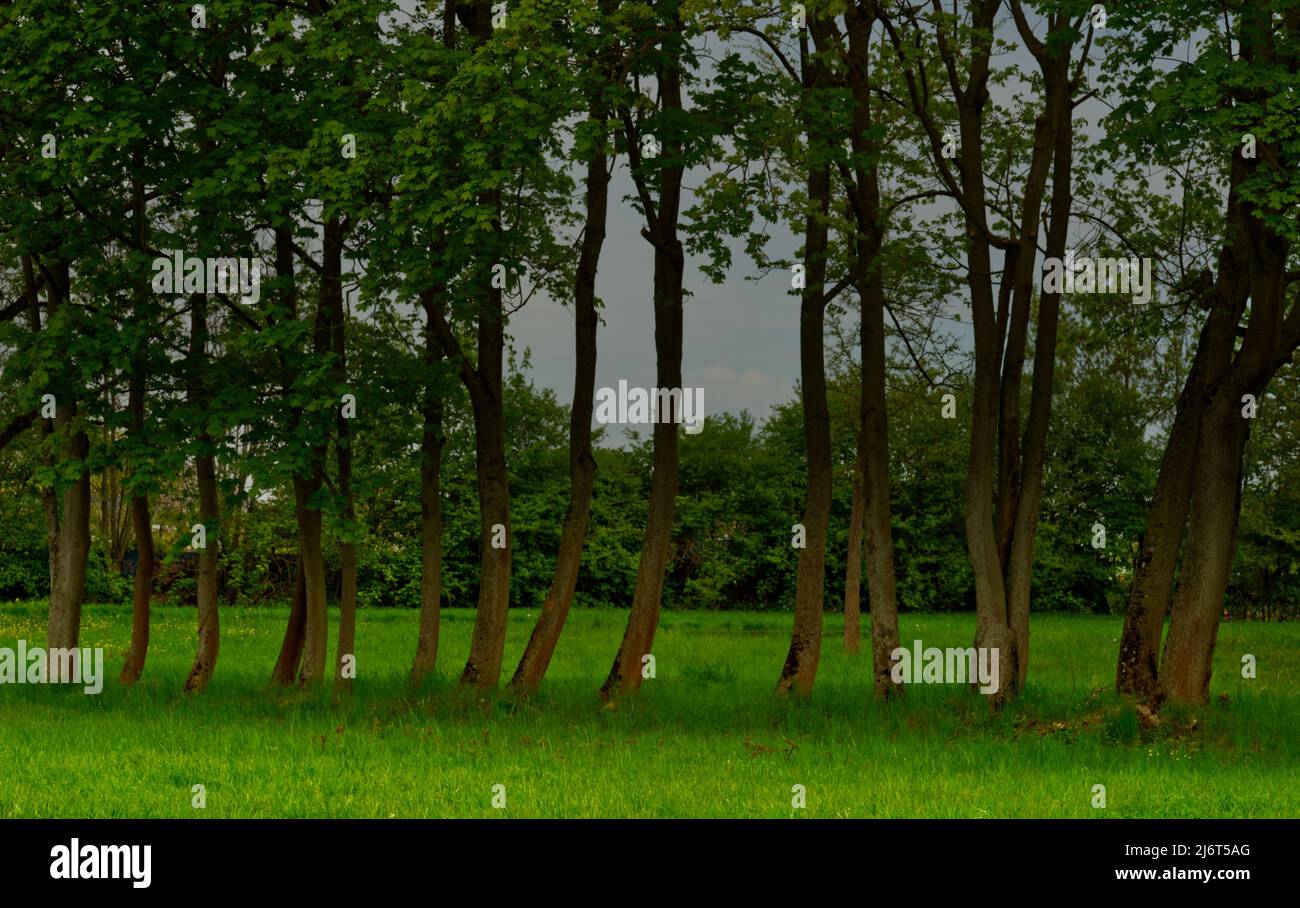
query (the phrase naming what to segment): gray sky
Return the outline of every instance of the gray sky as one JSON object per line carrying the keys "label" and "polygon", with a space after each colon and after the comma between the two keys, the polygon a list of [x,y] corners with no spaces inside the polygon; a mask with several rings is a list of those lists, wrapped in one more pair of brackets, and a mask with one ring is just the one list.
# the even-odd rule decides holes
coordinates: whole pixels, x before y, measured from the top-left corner
{"label": "gray sky", "polygon": [[[686,386],[704,388],[704,415],[747,410],[760,419],[766,417],[772,405],[791,398],[798,371],[798,297],[789,295],[788,273],[771,273],[756,283],[745,278],[758,272],[742,248],[733,248],[732,265],[725,283],[715,286],[698,270],[697,261],[688,255],[685,287],[694,294],[684,304],[683,382]],[[621,165],[611,186],[607,236],[598,273],[597,292],[605,304],[598,342],[597,387],[616,388],[621,378],[634,387],[655,387],[655,355],[653,333],[653,259],[651,247],[640,235],[640,214],[622,199],[632,187],[625,168]],[[532,348],[532,377],[538,385],[553,389],[566,405],[572,398],[574,359],[573,310],[540,294],[512,317],[509,329],[516,346]],[[792,256],[800,241],[780,227],[774,227],[774,250],[787,243]],[[611,443],[622,435],[617,431],[609,433]]]}
{"label": "gray sky", "polygon": [[[773,406],[792,398],[799,371],[798,344],[799,298],[789,293],[789,272],[770,272],[759,281],[747,280],[759,273],[742,246],[733,242],[732,264],[724,284],[714,285],[698,270],[698,261],[688,254],[685,287],[691,294],[684,303],[683,381],[686,386],[704,388],[704,415],[747,410],[761,421]],[[624,197],[634,191],[621,157],[611,186],[607,236],[598,273],[597,292],[605,304],[598,342],[597,387],[616,387],[621,379],[634,387],[655,386],[652,291],[653,257],[648,243],[640,236],[640,214]],[[565,405],[572,397],[574,344],[572,310],[540,294],[511,318],[509,330],[517,348],[531,347],[533,381],[554,391]],[[993,106],[1006,108],[1015,93],[1034,99],[1027,75],[1038,71],[1036,62],[1020,44],[1013,25],[1007,20],[1000,23],[1000,36],[1015,39],[1016,49],[996,64],[1018,66],[1027,78],[1014,78],[1004,85],[990,85]],[[769,253],[794,259],[802,240],[782,225],[770,225]],[[1095,98],[1076,109],[1075,116],[1085,136],[1096,137],[1104,109]],[[969,343],[967,317],[960,322],[944,321],[938,327]],[[688,175],[683,207],[690,206],[690,189],[699,182]],[[964,296],[951,302],[956,314],[969,309]],[[1101,52],[1094,46],[1090,68],[1094,73]],[[1041,35],[1041,21],[1031,16],[1031,23]],[[933,216],[935,207],[919,209],[924,216]],[[621,435],[611,431],[611,443]]]}

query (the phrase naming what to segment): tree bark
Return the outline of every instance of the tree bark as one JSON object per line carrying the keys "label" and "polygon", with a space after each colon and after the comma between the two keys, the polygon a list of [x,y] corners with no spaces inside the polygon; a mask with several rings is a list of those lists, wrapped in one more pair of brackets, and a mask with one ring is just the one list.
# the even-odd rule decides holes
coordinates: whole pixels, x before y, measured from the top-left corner
{"label": "tree bark", "polygon": [[858,433],[862,450],[865,507],[863,521],[872,630],[873,674],[875,692],[884,699],[900,691],[892,676],[892,654],[899,645],[895,563],[889,481],[889,454],[886,376],[885,288],[882,255],[884,238],[879,171],[871,156],[876,152],[867,139],[875,130],[871,99],[870,40],[874,19],[851,4],[847,15],[849,47],[849,74],[854,103],[851,145],[855,158],[856,207],[861,219],[854,249],[861,302],[860,352],[862,379]]}
{"label": "tree bark", "polygon": [[[351,690],[353,678],[344,675],[354,673],[356,668],[355,643],[357,596],[357,545],[351,536],[357,532],[355,524],[355,503],[352,488],[352,451],[349,421],[339,403],[336,420],[336,456],[338,493],[343,500],[342,512],[344,541],[340,542],[340,602],[335,674],[335,690],[339,692]],[[333,241],[327,241],[323,266],[323,281],[329,284],[330,328],[331,349],[334,355],[332,372],[336,387],[347,387],[346,317],[341,280],[344,229],[334,218],[326,224],[326,230],[335,234]],[[345,664],[350,656],[353,662],[350,670]]]}
{"label": "tree bark", "polygon": [[[121,684],[132,685],[141,677],[145,664],[149,644],[151,597],[155,560],[152,524],[148,494],[137,488],[132,495],[131,505],[133,532],[136,544],[137,558],[133,589],[131,641],[120,676]],[[137,369],[129,395],[129,405],[132,415],[132,433],[139,434],[143,432],[144,418],[144,392],[143,377]]]}
{"label": "tree bark", "polygon": [[297,567],[295,586],[288,623],[271,681],[273,685],[288,687],[292,685],[299,670],[305,639],[306,589],[305,570],[300,556]]}
{"label": "tree bark", "polygon": [[[476,620],[468,658],[460,679],[462,685],[486,689],[498,686],[507,632],[512,549],[509,483],[505,446],[503,391],[504,325],[503,289],[492,286],[491,269],[486,261],[480,262],[477,329],[477,365],[472,367],[462,356],[462,377],[470,395],[475,428],[477,486],[480,511],[480,569]],[[486,42],[492,33],[490,2],[477,0],[471,5],[468,32],[477,43]],[[492,211],[492,238],[501,237],[501,190],[493,189],[480,194],[480,203]],[[503,543],[499,548],[493,543],[499,538]]]}
{"label": "tree bark", "polygon": [[299,530],[303,575],[305,587],[304,611],[303,650],[298,679],[299,685],[305,687],[320,683],[324,677],[328,643],[328,617],[325,585],[326,581],[322,545],[322,512],[310,502],[322,485],[318,476],[295,476],[293,482],[295,497],[295,511]]}
{"label": "tree bark", "polygon": [[[643,659],[651,655],[660,612],[664,574],[670,555],[671,537],[678,483],[678,413],[661,414],[653,429],[653,467],[647,519],[628,622],[620,646],[600,693],[604,700],[637,693],[643,679]],[[683,172],[679,145],[668,136],[663,143],[665,163],[659,169],[659,194],[657,207],[651,209],[644,175],[640,170],[639,137],[628,128],[628,147],[647,225],[641,232],[654,248],[654,322],[657,387],[681,389],[684,254],[678,231]],[[681,23],[674,7],[674,18],[660,47],[662,53],[658,76],[663,111],[682,112],[680,49],[668,46],[670,40],[678,40]]]}
{"label": "tree bark", "polygon": [[[219,628],[217,568],[220,518],[217,492],[215,459],[212,438],[205,430],[198,435],[195,459],[196,478],[200,502],[200,522],[206,529],[205,547],[199,552],[197,582],[198,638],[195,660],[183,687],[188,692],[199,692],[206,688],[215,669],[220,645]],[[190,401],[200,412],[206,408],[207,396],[203,376],[208,335],[206,311],[207,301],[201,294],[191,297]]]}
{"label": "tree bark", "polygon": [[1234,155],[1227,204],[1228,233],[1219,256],[1217,277],[1208,295],[1209,314],[1201,330],[1194,359],[1180,396],[1147,515],[1133,581],[1130,587],[1117,664],[1116,690],[1156,705],[1162,698],[1158,667],[1164,623],[1169,612],[1180,550],[1191,508],[1205,408],[1215,387],[1222,381],[1230,365],[1239,322],[1249,299],[1248,253],[1245,242],[1238,188],[1246,173],[1243,160]]}
{"label": "tree bark", "polygon": [[1240,501],[1241,466],[1248,426],[1230,400],[1218,393],[1203,418],[1193,479],[1195,489],[1189,514],[1187,547],[1172,606],[1170,628],[1160,667],[1160,682],[1163,699],[1196,703],[1207,699],[1216,636],[1233,556]]}
{"label": "tree bark", "polygon": [[[421,450],[421,601],[417,647],[409,679],[411,688],[418,688],[436,665],[439,644],[442,577],[442,556],[441,461],[445,438],[443,430],[444,406],[441,393],[430,386],[425,388]],[[440,285],[422,292],[422,302],[425,313],[425,366],[432,368],[446,357],[437,333],[440,298],[445,289]],[[456,44],[456,2],[444,2],[442,38],[445,48],[454,49]],[[435,252],[441,252],[441,240],[435,246]]]}
{"label": "tree bark", "polygon": [[[306,569],[303,557],[302,534],[302,515],[298,508],[296,482],[295,485],[295,517],[298,523],[300,544],[294,596],[281,647],[270,683],[285,687],[292,685],[302,665],[306,639],[307,605]],[[295,320],[298,316],[298,305],[293,242],[290,227],[280,224],[274,228],[275,272],[282,289],[286,320]],[[289,394],[292,376],[282,351],[280,361],[284,394]],[[302,420],[302,407],[292,409],[292,420],[295,426]]]}
{"label": "tree bark", "polygon": [[[90,544],[90,519],[91,509],[90,476],[86,463],[89,453],[89,439],[84,430],[73,430],[72,425],[77,413],[76,403],[56,399],[56,413],[51,430],[61,435],[62,459],[79,463],[77,478],[63,489],[61,495],[52,488],[46,497],[47,523],[51,545],[51,590],[47,628],[47,648],[77,648]],[[48,305],[51,318],[70,298],[71,269],[65,261],[51,264],[48,294]]]}
{"label": "tree bark", "polygon": [[[482,382],[471,396],[474,405],[477,481],[480,510],[480,566],[477,614],[468,658],[461,677],[461,684],[494,689],[499,681],[507,630],[511,557],[508,472],[505,453],[502,366],[504,332],[500,290],[494,290],[487,294],[492,301],[480,318],[478,371]],[[499,537],[505,543],[499,548],[495,545]]]}
{"label": "tree bark", "polygon": [[[131,640],[120,676],[120,682],[126,686],[134,684],[141,676],[146,662],[150,631],[151,594],[156,562],[148,490],[137,485],[132,490],[131,511],[132,534],[136,543],[137,558],[133,583]],[[145,386],[147,366],[146,351],[138,341],[132,353],[128,407],[131,418],[130,436],[141,443],[147,442],[145,430]],[[137,174],[132,181],[133,226],[137,237],[136,248],[141,255],[146,254],[148,225],[144,182],[139,175],[144,169],[143,153],[137,149],[132,158],[132,165]],[[137,282],[135,316],[142,321],[147,321],[153,314],[147,307],[149,288],[143,277]],[[134,473],[138,464],[132,463],[131,468]]]}
{"label": "tree bark", "polygon": [[847,539],[847,553],[845,574],[843,639],[845,651],[855,655],[860,649],[861,578],[863,563],[863,533],[865,506],[865,445],[862,433],[860,415],[857,450],[853,467],[852,499]]}
{"label": "tree bark", "polygon": [[[1004,675],[1014,670],[1014,690],[1023,689],[1027,676],[1029,654],[1031,581],[1052,401],[1061,294],[1040,289],[1038,322],[1034,353],[1030,407],[1022,448],[1023,459],[1011,473],[1017,483],[1016,494],[1005,501],[1008,507],[1014,506],[1013,532],[1005,563],[1008,624],[1015,643],[1015,661],[999,668]],[[1055,147],[1052,153],[1052,183],[1046,257],[1063,258],[1068,240],[1072,194],[1073,134],[1070,117],[1069,54],[1060,54],[1041,61],[1049,98],[1043,115],[1056,123],[1048,134]],[[1019,438],[1004,438],[1004,444],[1021,445]]]}
{"label": "tree bark", "polygon": [[[1244,394],[1260,397],[1280,365],[1292,358],[1300,337],[1285,329],[1300,322],[1300,301],[1295,302],[1294,322],[1284,322],[1287,266],[1292,248],[1251,205],[1242,212],[1247,249],[1251,307],[1245,335],[1227,376],[1216,389],[1203,418],[1193,485],[1194,491],[1188,523],[1188,545],[1171,611],[1170,628],[1160,669],[1161,690],[1166,699],[1201,704],[1208,699],[1214,649],[1235,549],[1240,507],[1244,451],[1251,424],[1241,411]],[[1279,160],[1282,151],[1274,144],[1268,150],[1271,160]],[[1284,214],[1275,210],[1269,213],[1278,218]]]}
{"label": "tree bark", "polygon": [[[418,688],[436,665],[439,641],[442,574],[442,556],[441,461],[445,438],[443,432],[443,403],[441,395],[431,387],[426,387],[423,411],[424,424],[421,445],[421,602],[417,648],[409,680],[412,688]],[[443,360],[442,350],[435,334],[433,308],[437,303],[437,294],[431,292],[424,295],[423,301],[426,312],[425,363],[431,367]]]}
{"label": "tree bark", "polygon": [[[318,502],[312,502],[325,487],[324,465],[328,451],[330,430],[327,423],[317,427],[322,434],[317,444],[312,445],[309,460],[302,474],[294,477],[295,507],[300,537],[306,589],[304,648],[298,681],[300,686],[309,687],[324,681],[328,656],[328,618],[326,578],[322,540],[323,517]],[[321,277],[313,333],[313,352],[320,360],[332,356],[334,343],[333,324],[335,314],[341,307],[341,264],[344,230],[338,215],[326,220],[322,233]]]}
{"label": "tree bark", "polygon": [[[831,186],[829,163],[812,150],[826,140],[826,122],[820,111],[818,94],[830,79],[826,65],[810,46],[807,33],[800,33],[800,44],[805,128],[809,165],[806,181],[809,209],[805,221],[803,261],[806,282],[801,296],[799,340],[802,411],[807,468],[803,517],[805,545],[798,553],[794,624],[789,649],[777,686],[778,695],[794,692],[803,697],[810,696],[820,658],[823,620],[826,551],[833,481],[824,343],[829,202]],[[825,20],[810,19],[809,28],[817,36],[828,30]]]}
{"label": "tree bark", "polygon": [[[596,305],[596,276],[606,232],[609,174],[603,136],[604,124],[608,117],[607,81],[601,82],[589,107],[589,121],[603,130],[601,142],[587,162],[585,212],[582,244],[574,284],[575,316],[575,365],[574,392],[570,412],[569,455],[570,490],[569,503],[561,533],[552,582],[533,630],[509,687],[521,696],[530,696],[539,689],[563,629],[575,592],[593,496],[596,470],[591,431],[596,374],[599,317]],[[601,70],[604,80],[614,79],[613,62],[607,55]],[[614,5],[607,1],[602,6],[606,15]]]}

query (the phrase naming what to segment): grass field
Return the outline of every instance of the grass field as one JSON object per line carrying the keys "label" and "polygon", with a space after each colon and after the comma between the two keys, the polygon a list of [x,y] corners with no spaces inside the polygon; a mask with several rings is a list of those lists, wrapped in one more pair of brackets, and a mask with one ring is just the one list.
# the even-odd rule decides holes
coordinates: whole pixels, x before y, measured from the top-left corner
{"label": "grass field", "polygon": [[[640,701],[604,710],[596,694],[623,631],[623,611],[577,611],[572,615],[542,695],[529,704],[469,699],[452,684],[467,654],[473,612],[445,611],[439,679],[416,697],[403,688],[417,629],[413,611],[366,610],[359,613],[356,692],[343,704],[331,705],[329,693],[270,692],[265,688],[288,612],[271,608],[222,610],[222,652],[213,687],[197,698],[179,692],[193,652],[194,610],[158,606],[145,679],[129,692],[115,682],[129,635],[129,609],[96,605],[84,612],[82,646],[105,646],[107,683],[98,697],[64,686],[0,685],[0,817],[1300,817],[1300,625],[1225,623],[1219,636],[1211,706],[1199,711],[1168,712],[1159,726],[1146,729],[1129,707],[1109,693],[1120,625],[1115,617],[1035,615],[1029,689],[1016,705],[991,716],[982,698],[960,686],[912,685],[903,703],[874,704],[868,686],[869,655],[849,659],[840,649],[838,616],[828,615],[822,665],[814,696],[806,704],[778,702],[771,692],[788,643],[789,614],[667,613],[656,642],[657,678],[646,682]],[[908,615],[902,617],[903,642],[919,638],[928,646],[969,646],[973,615]],[[44,644],[44,604],[0,604],[0,646]],[[513,613],[505,664],[512,669],[532,624],[530,614]],[[1243,652],[1258,657],[1258,679],[1239,677]],[[792,809],[792,785],[806,787],[806,809]],[[192,785],[206,786],[206,808],[192,808]],[[1106,808],[1091,806],[1096,784],[1106,786]],[[492,807],[495,785],[505,785],[506,808]]]}

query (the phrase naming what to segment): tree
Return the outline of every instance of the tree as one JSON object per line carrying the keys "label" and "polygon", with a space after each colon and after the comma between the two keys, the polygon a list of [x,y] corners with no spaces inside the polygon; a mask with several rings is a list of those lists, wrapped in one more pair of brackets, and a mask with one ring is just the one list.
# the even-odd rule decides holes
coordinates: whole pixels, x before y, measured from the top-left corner
{"label": "tree", "polygon": [[[1063,8],[1049,12],[1046,39],[1035,37],[1019,0],[1010,0],[1016,28],[1043,74],[1043,109],[1035,120],[1032,150],[1017,215],[1004,215],[1017,228],[1011,236],[997,235],[990,226],[985,130],[996,22],[1003,0],[974,3],[968,18],[950,16],[936,3],[929,21],[923,21],[919,10],[906,5],[881,11],[883,25],[904,68],[908,100],[926,132],[933,162],[950,196],[958,203],[968,242],[966,260],[975,351],[970,452],[967,476],[967,545],[975,580],[977,620],[976,647],[997,648],[1016,674],[1002,678],[994,702],[1003,702],[1023,685],[1028,665],[1030,574],[1052,390],[1052,362],[1058,302],[1050,291],[1042,293],[1029,418],[1023,441],[1020,436],[1021,379],[1027,346],[1041,208],[1050,172],[1053,186],[1047,256],[1064,249],[1069,231],[1073,92],[1083,77],[1091,40],[1087,41],[1072,76],[1069,67],[1086,18]],[[944,67],[958,125],[957,134],[943,133],[917,51],[928,36]],[[1002,280],[994,305],[992,250],[1003,252]],[[956,167],[949,166],[945,145],[953,154]]]}
{"label": "tree", "polygon": [[[692,123],[684,111],[683,85],[691,62],[690,37],[678,0],[664,0],[634,11],[642,15],[630,22],[629,45],[649,48],[629,62],[635,94],[619,106],[629,164],[636,191],[634,202],[644,222],[642,235],[654,250],[654,314],[657,388],[680,390],[685,257],[679,233],[684,172],[693,149]],[[605,700],[638,692],[643,676],[643,662],[651,654],[660,611],[665,569],[668,562],[678,479],[678,414],[671,402],[659,412],[653,431],[653,468],[648,514],[626,631],[600,693]],[[653,75],[657,88],[657,100],[652,102],[641,93],[640,76]]]}
{"label": "tree", "polygon": [[[1127,97],[1112,122],[1129,146],[1178,153],[1205,142],[1230,162],[1217,274],[1207,268],[1183,285],[1186,294],[1208,310],[1162,460],[1128,606],[1117,669],[1117,689],[1153,701],[1204,702],[1208,697],[1214,646],[1236,543],[1245,447],[1250,430],[1250,401],[1259,401],[1272,378],[1300,346],[1300,302],[1285,300],[1297,280],[1288,268],[1297,231],[1293,216],[1297,169],[1292,158],[1296,125],[1268,117],[1269,105],[1300,78],[1300,13],[1288,5],[1256,0],[1221,18],[1180,2],[1163,3],[1123,20],[1140,36],[1133,43],[1136,65],[1121,84]],[[1197,27],[1207,30],[1213,39],[1201,44],[1195,65],[1173,67],[1166,75],[1139,68],[1162,48],[1188,38]],[[1135,118],[1152,110],[1173,112],[1180,127],[1157,134]],[[1165,615],[1170,615],[1169,633],[1156,667]],[[1177,555],[1186,533],[1181,566]]]}
{"label": "tree", "polygon": [[578,159],[586,158],[585,205],[581,247],[574,281],[575,361],[574,393],[570,411],[569,452],[570,496],[556,557],[553,579],[537,621],[511,681],[511,689],[526,696],[537,691],[548,668],[574,596],[594,490],[596,463],[592,449],[592,425],[596,370],[598,317],[596,290],[597,270],[605,237],[610,176],[609,125],[615,88],[622,83],[621,50],[615,31],[619,0],[603,0],[591,21],[575,15],[574,38],[593,28],[598,38],[593,47],[579,42],[577,66],[585,67],[589,58],[598,61],[589,84],[583,87],[588,106],[586,124],[576,139]]}

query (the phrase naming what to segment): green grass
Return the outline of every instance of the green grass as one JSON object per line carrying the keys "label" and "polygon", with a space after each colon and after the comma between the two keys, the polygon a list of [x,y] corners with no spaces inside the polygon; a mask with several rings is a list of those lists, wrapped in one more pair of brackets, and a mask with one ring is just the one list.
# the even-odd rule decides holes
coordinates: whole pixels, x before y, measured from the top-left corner
{"label": "green grass", "polygon": [[[467,653],[473,615],[468,609],[445,612],[438,679],[414,697],[403,686],[415,640],[416,616],[412,611],[366,610],[359,615],[357,691],[342,705],[331,705],[329,692],[270,692],[265,687],[287,615],[283,609],[223,609],[221,660],[211,689],[195,698],[179,692],[192,655],[194,610],[156,607],[146,678],[130,691],[115,682],[129,635],[129,610],[98,605],[85,610],[81,645],[106,647],[108,683],[98,697],[64,686],[0,686],[0,816],[7,817],[684,817],[1293,817],[1300,814],[1300,625],[1226,623],[1220,632],[1210,707],[1171,713],[1156,728],[1146,728],[1126,704],[1109,693],[1121,622],[1113,617],[1035,615],[1029,690],[999,715],[963,686],[913,685],[902,703],[875,704],[868,688],[869,655],[850,659],[840,649],[838,616],[828,614],[823,659],[814,696],[809,703],[783,703],[771,694],[788,639],[789,614],[665,613],[655,648],[657,672],[637,701],[604,710],[596,694],[620,638],[627,613],[601,610],[573,613],[541,696],[529,704],[467,698],[453,683]],[[974,629],[971,615],[906,615],[901,638],[938,646],[968,646]],[[44,640],[44,607],[40,603],[0,606],[0,647]],[[506,665],[512,669],[532,624],[530,614],[512,613]],[[1241,654],[1258,657],[1258,679],[1240,678]],[[207,808],[191,807],[191,785],[206,785]],[[795,784],[807,787],[807,809],[791,809]],[[1091,807],[1095,784],[1106,785],[1107,808]],[[507,807],[492,808],[493,785],[506,786]]]}

